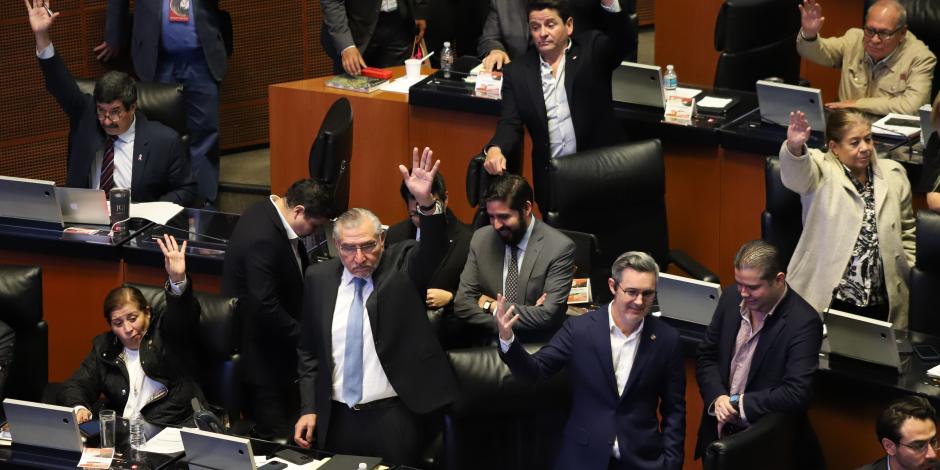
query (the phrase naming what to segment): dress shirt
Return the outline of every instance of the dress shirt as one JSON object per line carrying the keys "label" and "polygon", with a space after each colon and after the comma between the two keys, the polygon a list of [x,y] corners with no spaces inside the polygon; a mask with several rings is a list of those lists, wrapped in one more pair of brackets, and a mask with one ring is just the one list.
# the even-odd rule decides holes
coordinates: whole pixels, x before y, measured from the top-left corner
{"label": "dress shirt", "polygon": [[[294,254],[299,269],[302,269],[302,264],[296,241],[299,237],[288,222],[281,212],[277,202],[281,197],[274,195],[270,195],[269,199],[274,206],[286,232],[288,240]],[[302,271],[300,275],[303,275]]]}
{"label": "dress shirt", "polygon": [[[516,246],[517,250],[517,272],[521,273],[521,269],[528,241],[533,230],[534,225],[536,222],[534,215],[530,216],[529,224],[523,237]],[[502,278],[503,292],[505,292],[505,284],[511,257],[511,247],[507,244],[504,249],[504,263],[502,271]],[[520,299],[524,299],[525,293],[518,293]]]}
{"label": "dress shirt", "polygon": [[140,410],[157,394],[162,392],[166,389],[162,384],[148,377],[144,371],[139,358],[139,350],[133,350],[125,347],[122,355],[128,374],[129,383],[127,392],[128,396],[126,404],[122,414],[124,418],[131,419],[135,418],[140,414]]}
{"label": "dress shirt", "polygon": [[[362,289],[362,297],[364,305],[362,327],[363,325],[363,372],[362,395],[360,404],[397,396],[397,392],[393,388],[388,379],[376,351],[368,310],[366,306],[369,297],[374,289],[373,279],[369,277]],[[355,296],[355,290],[354,275],[344,268],[337,294],[331,329],[333,369],[332,380],[332,395],[334,400],[338,400],[342,396],[343,376],[345,358],[346,328],[349,311]]]}
{"label": "dress shirt", "polygon": [[[618,396],[622,396],[626,384],[634,363],[641,333],[645,322],[641,321],[640,325],[629,336],[625,335],[615,323],[611,309],[611,303],[608,307],[609,326],[612,361],[615,371],[615,375],[618,392]],[[614,444],[612,450],[612,454],[615,458],[620,459],[619,441],[615,435]]]}
{"label": "dress shirt", "polygon": [[551,65],[539,55],[541,82],[546,111],[551,158],[557,158],[575,153],[577,149],[576,138],[565,86],[565,66],[566,56],[572,44],[570,38],[553,76]]}

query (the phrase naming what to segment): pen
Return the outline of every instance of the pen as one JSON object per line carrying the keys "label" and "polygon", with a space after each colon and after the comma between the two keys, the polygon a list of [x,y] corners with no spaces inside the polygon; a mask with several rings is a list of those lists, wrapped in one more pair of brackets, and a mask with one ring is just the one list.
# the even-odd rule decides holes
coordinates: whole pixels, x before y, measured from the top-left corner
{"label": "pen", "polygon": [[47,2],[43,2],[43,7],[47,13],[50,17],[53,16],[53,12],[50,9]]}

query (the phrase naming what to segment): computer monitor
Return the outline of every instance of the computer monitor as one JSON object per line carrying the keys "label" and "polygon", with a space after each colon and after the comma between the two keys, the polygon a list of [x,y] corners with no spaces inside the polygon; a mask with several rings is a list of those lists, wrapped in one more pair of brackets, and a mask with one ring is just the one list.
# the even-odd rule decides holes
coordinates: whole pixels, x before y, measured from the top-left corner
{"label": "computer monitor", "polygon": [[256,464],[249,439],[231,436],[196,429],[182,428],[180,434],[185,453],[185,461],[193,468],[201,468],[235,470],[256,470]]}
{"label": "computer monitor", "polygon": [[69,224],[110,225],[109,205],[104,191],[84,188],[56,187],[56,197],[59,203],[63,222]]}
{"label": "computer monitor", "polygon": [[4,409],[10,428],[13,445],[50,449],[79,454],[84,450],[80,430],[72,408],[7,398],[3,402]]}
{"label": "computer monitor", "polygon": [[755,83],[759,107],[762,121],[783,126],[788,126],[790,113],[796,111],[802,111],[813,131],[824,132],[826,120],[821,91],[818,89],[760,80]]}
{"label": "computer monitor", "polygon": [[826,324],[830,353],[885,366],[900,370],[900,354],[892,323],[872,319],[849,313],[836,310],[828,310],[826,317]]}
{"label": "computer monitor", "polygon": [[612,72],[612,97],[615,102],[662,108],[665,108],[665,99],[662,87],[661,67],[625,61]]}
{"label": "computer monitor", "polygon": [[0,221],[14,225],[62,230],[64,225],[59,204],[56,197],[55,182],[6,176],[0,176]]}
{"label": "computer monitor", "polygon": [[936,132],[931,115],[932,109],[931,105],[927,104],[919,108],[919,112],[921,132],[921,141],[923,145],[927,144],[932,134]]}
{"label": "computer monitor", "polygon": [[662,316],[706,326],[710,324],[721,293],[721,285],[717,284],[660,272],[657,287],[657,298]]}

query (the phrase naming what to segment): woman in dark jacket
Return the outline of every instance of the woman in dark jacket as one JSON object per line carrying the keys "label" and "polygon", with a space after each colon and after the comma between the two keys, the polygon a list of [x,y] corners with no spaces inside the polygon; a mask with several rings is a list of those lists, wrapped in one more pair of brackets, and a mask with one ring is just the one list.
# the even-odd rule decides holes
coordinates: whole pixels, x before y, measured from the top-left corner
{"label": "woman in dark jacket", "polygon": [[170,277],[165,287],[166,313],[154,315],[142,293],[134,287],[124,286],[112,290],[104,300],[104,316],[111,330],[94,338],[92,350],[72,377],[64,384],[59,401],[68,406],[74,406],[79,423],[92,419],[91,407],[103,393],[105,400],[104,408],[115,409],[120,416],[130,419],[139,415],[149,422],[161,424],[182,424],[189,421],[193,413],[191,401],[195,396],[204,403],[203,395],[191,372],[192,356],[190,351],[191,337],[197,328],[200,310],[192,292],[192,284],[185,274],[185,241],[178,247],[175,238],[164,235],[164,240],[156,239],[164,254],[166,271]]}

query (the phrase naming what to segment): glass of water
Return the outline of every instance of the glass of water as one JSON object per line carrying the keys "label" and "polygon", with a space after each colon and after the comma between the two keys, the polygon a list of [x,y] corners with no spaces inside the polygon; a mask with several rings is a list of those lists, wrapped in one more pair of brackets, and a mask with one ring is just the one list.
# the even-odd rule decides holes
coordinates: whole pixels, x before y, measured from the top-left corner
{"label": "glass of water", "polygon": [[99,413],[100,437],[100,448],[115,448],[116,432],[116,413],[114,410],[102,409]]}

